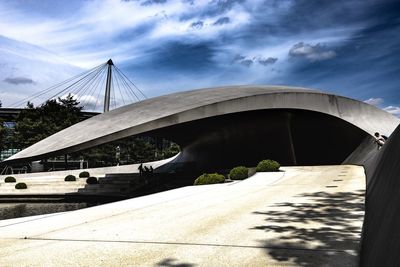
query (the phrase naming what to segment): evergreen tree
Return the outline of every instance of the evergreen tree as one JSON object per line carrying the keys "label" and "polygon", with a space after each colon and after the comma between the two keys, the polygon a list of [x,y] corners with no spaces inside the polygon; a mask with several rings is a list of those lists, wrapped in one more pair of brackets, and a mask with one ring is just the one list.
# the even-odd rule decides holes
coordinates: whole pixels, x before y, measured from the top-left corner
{"label": "evergreen tree", "polygon": [[[4,149],[5,145],[6,128],[4,126],[4,120],[0,118],[0,151]],[[0,107],[2,107],[2,103],[0,100]]]}
{"label": "evergreen tree", "polygon": [[52,99],[47,101],[41,106],[35,107],[32,103],[28,102],[26,108],[22,110],[17,119],[16,124],[14,138],[14,146],[20,148],[25,148],[53,134],[78,122],[82,120],[81,112],[82,108],[77,101],[70,94],[64,98],[58,98],[58,100]]}
{"label": "evergreen tree", "polygon": [[5,149],[6,145],[7,128],[4,125],[4,121],[1,117],[0,120],[0,151],[4,149]]}

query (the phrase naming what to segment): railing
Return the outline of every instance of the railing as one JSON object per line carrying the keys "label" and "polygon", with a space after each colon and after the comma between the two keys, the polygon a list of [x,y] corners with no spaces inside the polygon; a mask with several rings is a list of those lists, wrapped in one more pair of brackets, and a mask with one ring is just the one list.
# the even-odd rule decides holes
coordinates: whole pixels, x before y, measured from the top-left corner
{"label": "railing", "polygon": [[2,171],[1,174],[2,175],[8,174],[7,173],[7,172],[10,168],[11,170],[11,174],[13,174],[13,168],[10,166],[5,166]]}

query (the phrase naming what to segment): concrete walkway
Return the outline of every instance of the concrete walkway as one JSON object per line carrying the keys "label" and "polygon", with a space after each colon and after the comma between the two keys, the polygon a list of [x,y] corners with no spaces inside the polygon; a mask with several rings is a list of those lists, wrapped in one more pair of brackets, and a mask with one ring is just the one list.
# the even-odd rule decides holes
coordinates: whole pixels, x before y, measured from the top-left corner
{"label": "concrete walkway", "polygon": [[359,242],[364,210],[364,198],[365,180],[363,168],[354,166],[326,166],[322,167],[294,167],[282,168],[285,172],[258,174],[244,181],[225,184],[187,187],[138,198],[70,212],[0,221],[0,266],[212,266],[356,266]]}

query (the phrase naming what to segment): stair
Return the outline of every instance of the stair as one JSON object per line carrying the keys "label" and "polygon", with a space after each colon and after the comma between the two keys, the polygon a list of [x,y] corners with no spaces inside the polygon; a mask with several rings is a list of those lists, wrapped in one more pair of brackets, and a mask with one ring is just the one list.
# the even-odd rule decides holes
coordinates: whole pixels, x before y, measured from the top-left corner
{"label": "stair", "polygon": [[79,194],[101,195],[120,196],[128,196],[138,190],[155,181],[156,177],[155,175],[141,176],[137,173],[115,173],[111,174],[106,174],[105,177],[100,177],[98,180],[99,184],[91,185],[87,185],[83,188],[77,190]]}

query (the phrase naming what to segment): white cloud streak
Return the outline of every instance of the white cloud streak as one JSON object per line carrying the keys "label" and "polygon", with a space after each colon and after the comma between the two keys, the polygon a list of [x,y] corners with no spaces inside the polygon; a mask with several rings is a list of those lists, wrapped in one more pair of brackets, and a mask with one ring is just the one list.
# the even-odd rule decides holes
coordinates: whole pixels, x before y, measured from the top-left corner
{"label": "white cloud streak", "polygon": [[[391,105],[387,106],[382,108],[383,110],[396,116],[400,117],[400,107]],[[385,101],[384,100],[383,98],[370,98],[366,100],[364,100],[365,103],[376,106],[378,107],[383,105]]]}
{"label": "white cloud streak", "polygon": [[[13,39],[30,43],[55,51],[69,60],[69,63],[82,67],[89,67],[99,64],[108,58],[113,57],[122,61],[136,53],[143,53],[142,48],[147,44],[166,39],[181,37],[200,39],[209,39],[217,37],[219,31],[234,30],[249,21],[250,15],[239,6],[234,6],[223,15],[227,17],[234,17],[235,19],[229,23],[214,25],[215,21],[221,17],[220,15],[207,18],[193,17],[188,20],[181,20],[182,14],[204,11],[209,3],[205,1],[196,1],[192,6],[180,1],[173,1],[149,6],[143,5],[138,1],[125,1],[108,0],[104,1],[88,1],[82,2],[82,7],[69,17],[59,19],[36,16],[29,16],[14,9],[7,12],[0,12],[0,27],[3,35]],[[126,32],[133,31],[142,27],[149,27],[144,34],[136,38],[126,36]],[[201,27],[190,27],[195,23]]]}
{"label": "white cloud streak", "polygon": [[[75,11],[58,16],[47,16],[49,12],[35,13],[8,5],[6,1],[0,1],[0,22],[1,34],[12,39],[36,45],[37,50],[31,45],[16,47],[15,44],[5,45],[0,44],[0,55],[7,55],[9,60],[13,57],[11,66],[21,68],[0,78],[1,86],[6,77],[31,77],[40,86],[47,85],[51,75],[56,83],[78,73],[79,68],[91,68],[112,58],[117,65],[122,63],[151,64],[161,49],[168,53],[167,44],[174,41],[186,44],[212,43],[212,56],[213,72],[221,71],[214,76],[209,73],[203,77],[193,78],[183,74],[174,74],[176,78],[171,86],[172,90],[193,88],[193,84],[203,84],[209,86],[231,83],[259,83],[291,70],[287,60],[289,51],[295,43],[304,42],[292,52],[311,61],[325,60],[337,56],[333,50],[325,48],[322,44],[329,44],[343,41],[355,31],[351,28],[339,29],[328,28],[318,32],[301,32],[291,35],[269,35],[255,31],[252,37],[253,26],[260,19],[266,25],[279,23],[280,16],[286,14],[292,6],[293,1],[283,1],[262,10],[262,19],[259,14],[264,0],[249,0],[242,3],[229,5],[229,8],[215,8],[210,12],[212,6],[226,2],[205,0],[193,1],[168,1],[150,5],[142,5],[144,1],[103,0],[105,1],[81,1]],[[164,88],[163,84],[168,84],[171,79],[158,80],[149,79],[142,83],[150,90],[155,90],[156,86]],[[232,64],[232,60],[236,54],[246,55],[245,63],[252,67],[246,68],[238,64]],[[45,62],[48,68],[39,69],[41,62]],[[234,41],[224,41],[222,36],[228,36]],[[190,27],[197,22],[201,22],[201,27]],[[226,80],[226,73],[232,74],[230,78]],[[206,76],[207,81],[198,82]],[[80,66],[74,69],[69,65]],[[252,43],[256,38],[261,41]],[[165,72],[165,76],[174,75]],[[21,66],[27,66],[23,71]],[[272,72],[272,65],[276,71]],[[55,61],[58,67],[54,66]]]}
{"label": "white cloud streak", "polygon": [[289,56],[294,57],[305,58],[312,62],[317,61],[321,61],[333,58],[336,56],[336,52],[332,50],[329,50],[325,45],[318,43],[315,45],[309,44],[302,42],[295,44],[289,51]]}
{"label": "white cloud streak", "polygon": [[396,116],[400,117],[400,107],[396,106],[395,106],[389,105],[391,106],[388,106],[382,109]]}
{"label": "white cloud streak", "polygon": [[371,105],[377,106],[381,105],[384,101],[382,98],[370,98],[364,101],[364,102]]}

